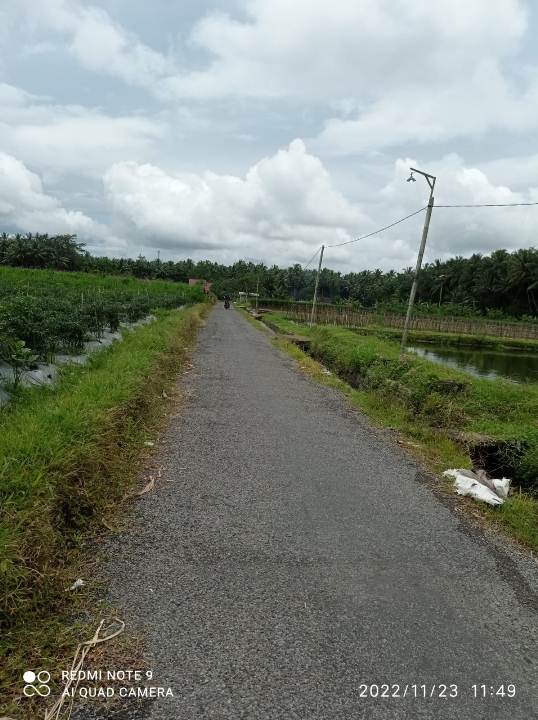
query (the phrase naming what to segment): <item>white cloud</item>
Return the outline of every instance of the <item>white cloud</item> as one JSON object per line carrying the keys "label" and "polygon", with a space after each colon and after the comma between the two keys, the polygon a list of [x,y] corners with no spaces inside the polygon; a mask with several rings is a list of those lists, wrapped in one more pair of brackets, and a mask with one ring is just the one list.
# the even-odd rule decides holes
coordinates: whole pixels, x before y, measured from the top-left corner
{"label": "white cloud", "polygon": [[163,124],[152,119],[136,116],[110,116],[99,110],[76,105],[54,105],[47,99],[30,94],[17,87],[0,82],[0,104],[2,108],[0,119],[0,149],[9,152],[42,169],[51,170],[55,173],[70,172],[99,177],[110,164],[126,157],[140,160],[145,158],[155,143],[165,135],[166,130]]}
{"label": "white cloud", "polygon": [[[112,208],[114,229],[130,241],[130,253],[143,246],[229,260],[247,256],[283,264],[308,259],[319,245],[345,241],[405,215],[425,202],[426,186],[405,184],[408,161],[391,162],[422,143],[427,157],[439,158],[435,143],[450,147],[454,138],[472,140],[496,131],[473,151],[478,157],[501,138],[504,158],[492,157],[472,167],[458,156],[449,155],[427,166],[439,175],[438,202],[477,202],[534,197],[538,156],[516,156],[538,125],[538,69],[522,62],[531,4],[522,0],[443,0],[423,4],[413,0],[341,0],[331,5],[322,0],[243,0],[242,16],[212,12],[190,28],[163,26],[162,38],[177,32],[187,40],[177,55],[151,48],[127,28],[149,15],[142,3],[119,24],[130,3],[101,0],[3,0],[0,16],[10,31],[0,31],[0,44],[9,42],[9,69],[23,77],[40,63],[55,68],[63,61],[70,64],[67,75],[57,74],[64,98],[94,97],[93,108],[36,96],[12,85],[0,84],[0,150],[24,163],[15,178],[34,170],[48,189],[53,181],[61,203],[41,188],[31,202],[13,201],[6,189],[4,199],[22,223],[37,221],[40,202],[45,204],[43,223],[51,222],[53,208],[67,227],[71,207],[102,217]],[[535,244],[537,209],[450,210],[434,209],[427,257]],[[376,237],[327,252],[327,264],[338,267],[400,267],[414,262],[423,216],[418,216]],[[127,113],[122,109],[138,97],[140,108],[158,99],[167,102],[155,113]],[[151,9],[157,23],[178,16],[163,0]],[[316,136],[293,144],[272,156],[252,163],[297,134]],[[340,185],[361,198],[361,207],[342,195],[328,169],[335,172]],[[116,78],[132,86],[124,97],[106,76]],[[90,192],[104,176],[107,201]],[[203,167],[224,168],[221,173],[184,171]],[[82,228],[89,216],[73,211]],[[54,92],[54,74],[49,75],[46,86]],[[391,158],[380,149],[396,146]],[[361,160],[344,158],[355,153],[362,154]],[[102,76],[89,78],[80,68]],[[114,8],[114,19],[103,7]]]}
{"label": "white cloud", "polygon": [[[419,176],[417,184],[406,183],[410,167],[419,165],[415,159],[400,159],[395,163],[391,180],[381,189],[378,202],[364,211],[336,190],[330,175],[319,159],[307,152],[303,142],[297,139],[290,146],[254,164],[243,177],[206,173],[169,173],[154,165],[127,162],[115,163],[104,176],[105,194],[114,214],[111,227],[99,224],[80,211],[67,209],[43,188],[42,179],[14,157],[0,152],[0,216],[3,225],[26,231],[77,233],[93,250],[110,254],[134,254],[142,247],[161,248],[173,256],[211,257],[228,263],[246,257],[284,265],[306,261],[322,243],[328,246],[356,238],[403,216],[425,204],[429,189]],[[425,261],[461,254],[486,253],[500,246],[509,249],[534,245],[538,232],[538,207],[475,209],[434,207]],[[373,267],[388,269],[414,265],[424,216],[419,215],[377,236],[340,247],[327,247],[325,265],[345,271]],[[538,186],[519,193],[504,185],[494,183],[482,169],[467,166],[461,157],[449,155],[424,168],[437,175],[436,204],[501,203],[538,201]]]}
{"label": "white cloud", "polygon": [[121,243],[109,233],[107,229],[80,211],[66,210],[57,199],[45,192],[40,177],[31,171],[18,159],[0,151],[0,219],[4,227],[14,226],[23,232],[29,232],[77,234],[81,240],[88,240],[94,246],[102,242],[110,243],[113,248]]}
{"label": "white cloud", "polygon": [[336,154],[360,153],[372,148],[396,146],[407,142],[430,143],[465,137],[470,138],[478,136],[491,129],[497,129],[521,132],[536,128],[538,124],[538,80],[532,77],[525,91],[521,93],[515,92],[501,74],[497,65],[493,61],[485,60],[477,64],[466,76],[446,85],[431,86],[404,87],[387,94],[375,102],[355,118],[334,118],[327,121],[322,132],[312,143],[312,147],[318,150]]}
{"label": "white cloud", "polygon": [[107,12],[101,8],[74,0],[46,0],[37,3],[32,0],[10,0],[16,13],[23,13],[29,25],[36,33],[45,30],[65,37],[71,54],[87,69],[120,78],[129,84],[145,87],[151,87],[156,78],[170,71],[172,66],[165,56],[140,42],[134,34],[128,32],[118,23],[114,22]]}
{"label": "white cloud", "polygon": [[414,0],[391,1],[345,0],[331,4],[323,0],[256,0],[245,5],[249,19],[240,22],[223,13],[214,13],[198,22],[191,39],[214,58],[208,68],[194,72],[178,73],[155,84],[164,97],[218,98],[229,97],[301,98],[340,109],[340,114],[327,120],[319,136],[308,144],[316,152],[345,155],[410,142],[438,142],[460,137],[472,137],[497,128],[520,132],[538,127],[538,77],[531,67],[524,78],[513,79],[507,65],[517,51],[528,24],[524,4],[518,0],[439,0],[434,3],[418,3]]}
{"label": "white cloud", "polygon": [[524,0],[438,0],[434,3],[420,3],[415,0],[342,0],[331,4],[323,0],[244,0],[245,19],[239,20],[223,12],[213,12],[200,19],[191,30],[187,47],[200,49],[208,59],[204,68],[193,71],[181,69],[178,58],[152,49],[98,7],[75,0],[48,0],[37,4],[31,0],[8,0],[19,14],[22,10],[35,32],[51,32],[64,38],[69,50],[85,69],[116,77],[147,90],[163,100],[238,98],[302,99],[341,113],[328,119],[311,148],[329,154],[359,153],[376,148],[395,146],[407,141],[436,142],[464,136],[475,136],[495,128],[522,131],[538,127],[538,79],[535,67],[528,69],[526,77],[514,78],[509,68],[528,27]]}
{"label": "white cloud", "polygon": [[359,208],[353,205],[334,189],[330,176],[319,159],[307,153],[303,141],[295,140],[285,149],[251,167],[244,178],[207,173],[201,174],[170,174],[154,166],[127,162],[114,165],[105,176],[105,189],[116,216],[128,221],[137,230],[140,237],[152,239],[154,247],[205,252],[210,250],[212,258],[221,253],[270,259],[276,257],[285,262],[305,261],[321,243],[344,241],[350,239],[358,226],[368,222]]}
{"label": "white cloud", "polygon": [[353,96],[362,104],[391,90],[420,81],[442,83],[464,76],[479,59],[504,57],[513,50],[526,27],[525,14],[520,0],[439,0],[435,3],[418,3],[414,0],[402,0],[396,3],[391,0],[342,0],[331,4],[323,0],[255,0],[244,5],[249,19],[241,22],[223,13],[213,13],[201,20],[192,31],[192,40],[214,57],[213,61],[207,70],[177,76],[168,80],[169,90],[177,95],[210,97],[228,95],[274,96],[291,95],[326,100],[342,100]]}

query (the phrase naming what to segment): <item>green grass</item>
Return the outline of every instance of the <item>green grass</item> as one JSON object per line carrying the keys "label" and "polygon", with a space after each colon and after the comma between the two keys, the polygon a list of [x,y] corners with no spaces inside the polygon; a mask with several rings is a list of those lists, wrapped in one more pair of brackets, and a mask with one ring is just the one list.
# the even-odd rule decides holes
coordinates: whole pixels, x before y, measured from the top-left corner
{"label": "green grass", "polygon": [[81,540],[120,503],[126,487],[139,470],[141,453],[148,452],[143,443],[153,436],[168,406],[162,390],[169,390],[181,368],[208,306],[199,304],[183,310],[157,311],[157,320],[153,323],[125,333],[123,341],[93,356],[87,366],[68,366],[63,369],[59,381],[54,387],[25,390],[12,404],[0,412],[0,584],[2,627],[0,646],[0,666],[4,666],[0,686],[9,692],[20,690],[19,670],[37,660],[41,662],[61,651],[65,627],[58,619],[69,607],[65,591],[70,565],[80,554]]}
{"label": "green grass", "polygon": [[528,546],[536,550],[538,547],[538,502],[524,494],[519,495],[514,495],[497,510],[489,509],[485,510],[490,521],[499,526],[502,527]]}
{"label": "green grass", "polygon": [[[504,505],[492,511],[484,507],[482,515],[507,529],[516,539],[538,550],[538,502],[534,494],[538,488],[538,384],[519,385],[505,380],[490,381],[471,377],[464,373],[437,365],[410,354],[400,363],[398,343],[375,335],[358,335],[355,331],[325,326],[311,327],[291,321],[278,313],[271,313],[269,320],[273,328],[285,334],[297,334],[311,337],[310,357],[284,339],[277,341],[297,359],[303,368],[317,380],[338,388],[378,425],[395,429],[409,449],[437,473],[450,467],[472,467],[468,445],[459,441],[457,437],[487,436],[501,443],[506,442],[506,464],[512,467],[516,484],[521,484],[530,492],[512,496]],[[317,361],[333,371],[334,375],[326,375]]]}

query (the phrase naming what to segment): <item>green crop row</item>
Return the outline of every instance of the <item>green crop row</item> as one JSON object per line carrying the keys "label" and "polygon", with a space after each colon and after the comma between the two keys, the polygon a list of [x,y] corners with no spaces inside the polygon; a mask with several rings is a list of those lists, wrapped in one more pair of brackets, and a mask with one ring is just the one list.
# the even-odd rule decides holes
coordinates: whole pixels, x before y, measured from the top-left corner
{"label": "green crop row", "polygon": [[190,287],[184,284],[161,281],[142,281],[131,278],[122,278],[42,270],[28,270],[0,267],[0,354],[6,359],[14,342],[23,341],[28,349],[41,359],[50,359],[58,352],[79,352],[90,337],[100,338],[106,330],[116,331],[122,322],[134,322],[146,316],[157,308],[168,309],[203,300],[203,293],[199,287]]}

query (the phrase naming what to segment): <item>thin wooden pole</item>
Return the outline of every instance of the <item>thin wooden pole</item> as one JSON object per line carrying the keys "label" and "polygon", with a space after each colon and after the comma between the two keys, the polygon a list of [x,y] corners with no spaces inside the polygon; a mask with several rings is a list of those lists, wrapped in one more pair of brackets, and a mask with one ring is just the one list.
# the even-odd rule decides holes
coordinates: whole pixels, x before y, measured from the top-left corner
{"label": "thin wooden pole", "polygon": [[310,321],[311,326],[314,324],[317,299],[320,275],[322,263],[324,250],[324,245],[322,245],[321,248],[320,256],[316,278],[315,285],[311,314]]}
{"label": "thin wooden pole", "polygon": [[427,239],[432,210],[434,205],[434,198],[433,193],[435,181],[430,184],[431,191],[426,213],[425,221],[413,280],[403,332],[401,341],[400,354],[400,358],[403,357],[407,343],[407,339],[414,301],[418,285],[418,280],[420,272]]}

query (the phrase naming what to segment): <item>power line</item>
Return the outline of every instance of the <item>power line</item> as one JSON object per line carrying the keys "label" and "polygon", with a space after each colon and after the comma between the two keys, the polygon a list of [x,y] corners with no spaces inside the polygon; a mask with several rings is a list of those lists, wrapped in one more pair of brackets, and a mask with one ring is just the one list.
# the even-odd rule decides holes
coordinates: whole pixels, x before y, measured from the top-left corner
{"label": "power line", "polygon": [[367,234],[359,237],[355,239],[340,243],[331,245],[325,246],[329,248],[337,247],[353,243],[367,238],[380,233],[399,224],[412,217],[426,210],[426,206],[388,225],[377,230]]}
{"label": "power line", "polygon": [[528,206],[534,206],[538,205],[538,202],[522,202],[518,203],[500,203],[478,204],[460,204],[448,205],[436,204],[434,208],[470,208],[493,207],[505,207]]}
{"label": "power line", "polygon": [[[434,208],[473,208],[496,207],[510,207],[533,206],[538,206],[538,201],[536,202],[504,203],[468,204],[436,204]],[[328,248],[339,247],[357,242],[378,234],[395,226],[426,210],[426,206],[384,227],[378,229],[372,232],[351,240],[326,246]],[[303,269],[306,270],[321,250],[321,247],[319,247]]]}
{"label": "power line", "polygon": [[308,267],[318,254],[320,252],[321,248],[321,245],[315,252],[306,265],[304,266],[303,271],[306,271]]}

